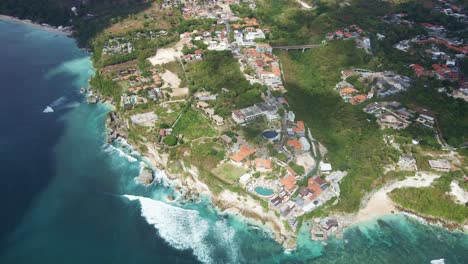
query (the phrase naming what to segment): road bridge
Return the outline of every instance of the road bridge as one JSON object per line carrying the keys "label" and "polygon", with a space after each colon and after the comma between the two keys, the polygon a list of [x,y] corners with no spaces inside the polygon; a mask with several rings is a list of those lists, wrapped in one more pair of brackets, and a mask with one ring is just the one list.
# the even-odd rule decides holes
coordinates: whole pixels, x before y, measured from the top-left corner
{"label": "road bridge", "polygon": [[279,49],[288,51],[291,50],[300,50],[304,51],[306,49],[317,48],[321,46],[320,44],[308,44],[306,45],[299,45],[281,46],[274,46],[271,48],[275,49]]}

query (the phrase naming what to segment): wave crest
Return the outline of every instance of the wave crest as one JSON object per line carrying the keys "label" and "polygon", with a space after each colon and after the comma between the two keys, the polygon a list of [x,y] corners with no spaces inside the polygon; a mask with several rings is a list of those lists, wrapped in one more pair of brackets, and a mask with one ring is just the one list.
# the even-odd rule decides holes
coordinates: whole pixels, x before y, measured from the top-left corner
{"label": "wave crest", "polygon": [[128,195],[123,196],[132,201],[139,200],[141,207],[141,215],[145,218],[147,222],[155,227],[159,231],[159,235],[164,239],[172,246],[180,250],[192,249],[195,256],[203,263],[238,263],[238,247],[234,240],[236,231],[225,222],[218,221],[213,224],[199,215],[199,211],[185,209],[177,207],[145,197]]}

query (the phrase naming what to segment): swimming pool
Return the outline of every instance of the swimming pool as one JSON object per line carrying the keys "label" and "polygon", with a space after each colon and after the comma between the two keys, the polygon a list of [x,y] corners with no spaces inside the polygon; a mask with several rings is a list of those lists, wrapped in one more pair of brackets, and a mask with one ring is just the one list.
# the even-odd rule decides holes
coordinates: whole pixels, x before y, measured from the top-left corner
{"label": "swimming pool", "polygon": [[275,192],[272,190],[267,188],[261,187],[257,187],[254,189],[259,195],[264,196],[269,196],[273,194]]}
{"label": "swimming pool", "polygon": [[276,140],[280,137],[279,136],[278,132],[274,131],[266,131],[262,133],[263,137],[270,140]]}

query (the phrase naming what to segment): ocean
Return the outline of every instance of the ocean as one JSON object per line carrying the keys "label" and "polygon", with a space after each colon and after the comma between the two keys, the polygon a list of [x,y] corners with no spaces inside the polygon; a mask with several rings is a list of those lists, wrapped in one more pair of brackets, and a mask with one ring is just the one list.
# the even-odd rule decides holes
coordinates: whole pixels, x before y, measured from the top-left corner
{"label": "ocean", "polygon": [[[345,232],[343,240],[331,239],[325,243],[309,241],[309,227],[305,224],[299,234],[299,245],[296,251],[287,254],[272,238],[269,231],[238,217],[221,214],[205,196],[192,204],[166,200],[168,195],[177,195],[171,182],[163,180],[148,187],[140,186],[134,180],[146,162],[131,147],[122,142],[112,145],[106,144],[104,121],[110,108],[105,105],[87,105],[79,90],[93,73],[89,56],[78,48],[72,39],[22,25],[0,21],[0,82],[3,94],[0,106],[0,164],[2,180],[2,215],[0,222],[0,263],[428,263],[432,260],[444,258],[446,263],[468,263],[468,235],[425,224],[402,215],[392,215],[350,228]],[[46,107],[52,108],[55,112],[43,113]]]}

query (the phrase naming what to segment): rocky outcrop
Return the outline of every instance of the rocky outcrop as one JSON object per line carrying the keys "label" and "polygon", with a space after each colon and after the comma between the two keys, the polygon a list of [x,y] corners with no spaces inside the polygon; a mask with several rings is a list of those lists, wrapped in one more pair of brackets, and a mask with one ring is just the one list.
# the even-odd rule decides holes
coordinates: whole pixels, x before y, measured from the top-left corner
{"label": "rocky outcrop", "polygon": [[152,171],[149,171],[151,170],[146,168],[144,169],[143,169],[139,176],[135,179],[142,184],[147,185],[151,184],[152,183],[154,178],[153,175]]}

